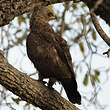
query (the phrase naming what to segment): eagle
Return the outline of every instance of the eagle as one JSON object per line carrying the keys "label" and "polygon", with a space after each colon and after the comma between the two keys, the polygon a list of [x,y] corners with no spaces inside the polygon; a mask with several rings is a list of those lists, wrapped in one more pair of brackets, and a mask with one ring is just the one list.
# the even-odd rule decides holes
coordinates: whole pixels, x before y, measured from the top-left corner
{"label": "eagle", "polygon": [[44,78],[48,78],[50,79],[48,87],[53,85],[55,81],[57,81],[61,82],[61,83],[64,88],[68,98],[73,104],[81,104],[81,96],[77,89],[77,82],[76,82],[74,73],[73,68],[71,56],[69,50],[69,46],[68,46],[66,41],[57,33],[56,33],[48,22],[53,19],[55,19],[55,17],[53,13],[46,7],[39,8],[35,7],[31,17],[30,24],[30,33],[27,37],[26,43],[27,53],[27,54],[29,58],[32,62],[39,73],[39,79],[41,82]]}

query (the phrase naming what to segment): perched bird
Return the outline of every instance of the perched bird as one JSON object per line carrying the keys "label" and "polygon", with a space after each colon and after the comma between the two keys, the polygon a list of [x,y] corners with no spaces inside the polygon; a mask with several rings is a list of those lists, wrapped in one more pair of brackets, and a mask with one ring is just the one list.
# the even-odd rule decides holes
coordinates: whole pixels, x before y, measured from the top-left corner
{"label": "perched bird", "polygon": [[[69,47],[64,39],[61,37],[56,33],[54,31],[50,25],[48,24],[49,20],[55,19],[55,17],[52,12],[51,13],[47,7],[43,8],[45,7],[38,9],[39,8],[35,8],[32,15],[30,23],[30,33],[27,37],[26,44],[27,49],[27,53],[29,58],[33,63],[35,67],[39,72],[40,78],[40,80],[43,80],[43,78],[47,78],[54,79],[61,82],[61,83],[65,90],[69,100],[73,103],[81,104],[81,97],[78,91],[77,90],[77,85],[74,74],[73,68],[72,61],[69,51]],[[53,82],[55,81],[51,80],[50,81],[50,86],[52,86]]]}

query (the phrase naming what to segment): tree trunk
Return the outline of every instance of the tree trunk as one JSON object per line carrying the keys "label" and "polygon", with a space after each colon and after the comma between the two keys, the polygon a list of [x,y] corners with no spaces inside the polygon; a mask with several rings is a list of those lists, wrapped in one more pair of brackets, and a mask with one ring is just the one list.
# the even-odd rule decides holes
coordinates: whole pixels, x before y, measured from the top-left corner
{"label": "tree trunk", "polygon": [[13,93],[18,96],[23,100],[24,100],[29,103],[44,110],[80,110],[77,108],[71,103],[62,97],[61,96],[58,92],[52,89],[52,90],[47,87],[40,82],[36,80],[33,79],[24,73],[21,72],[16,69],[11,65],[10,65],[7,60],[3,55],[1,50],[0,53],[0,84],[7,88],[9,90]]}

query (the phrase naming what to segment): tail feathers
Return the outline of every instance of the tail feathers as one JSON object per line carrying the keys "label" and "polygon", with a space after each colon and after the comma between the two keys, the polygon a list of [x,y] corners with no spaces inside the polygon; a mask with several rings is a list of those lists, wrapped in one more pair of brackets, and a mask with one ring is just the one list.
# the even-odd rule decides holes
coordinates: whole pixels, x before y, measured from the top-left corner
{"label": "tail feathers", "polygon": [[74,78],[69,79],[71,78],[66,78],[61,81],[62,84],[64,88],[66,93],[69,100],[70,101],[75,104],[75,103],[80,104],[81,104],[81,96],[79,92],[77,90],[77,84],[75,78],[73,77]]}

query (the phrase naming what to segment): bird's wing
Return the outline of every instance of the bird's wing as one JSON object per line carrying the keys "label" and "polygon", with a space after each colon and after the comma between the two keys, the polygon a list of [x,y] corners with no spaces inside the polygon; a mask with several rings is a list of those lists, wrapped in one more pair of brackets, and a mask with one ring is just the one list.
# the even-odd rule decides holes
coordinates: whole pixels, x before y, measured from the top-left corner
{"label": "bird's wing", "polygon": [[43,26],[42,31],[41,35],[42,33],[44,37],[45,35],[44,39],[45,37],[45,41],[46,40],[51,43],[52,43],[54,47],[55,47],[57,51],[59,56],[64,63],[68,66],[71,73],[73,73],[73,69],[71,56],[69,50],[69,45],[68,47],[67,42],[56,33],[54,31],[50,25],[48,24],[42,24],[46,26]]}
{"label": "bird's wing", "polygon": [[[62,55],[62,59],[66,64],[67,62],[67,65],[72,73],[73,73],[73,68],[71,56],[69,50],[69,46],[68,46],[66,41],[62,38],[59,36],[56,37],[56,38],[59,45],[60,45],[60,50],[62,51],[63,57]],[[59,54],[60,54],[60,53],[59,52]]]}

